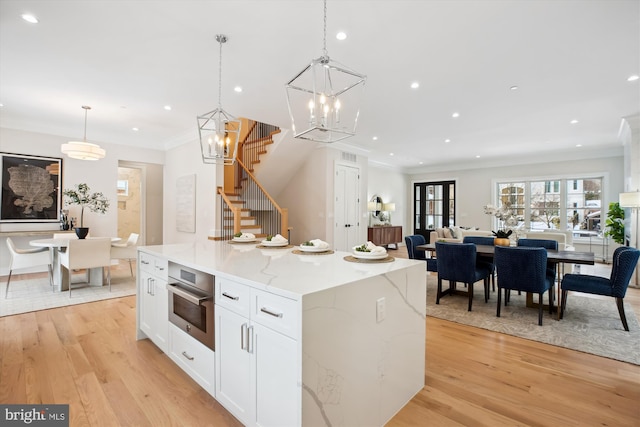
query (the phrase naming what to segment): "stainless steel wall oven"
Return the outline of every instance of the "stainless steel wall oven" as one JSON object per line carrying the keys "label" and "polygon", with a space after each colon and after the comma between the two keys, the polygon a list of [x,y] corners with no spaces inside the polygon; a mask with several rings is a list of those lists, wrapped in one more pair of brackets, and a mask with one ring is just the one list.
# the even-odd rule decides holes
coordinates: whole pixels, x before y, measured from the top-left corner
{"label": "stainless steel wall oven", "polygon": [[169,281],[167,285],[169,301],[168,306],[169,321],[180,328],[211,349],[215,351],[214,318],[214,276],[176,263],[169,262],[168,271]]}

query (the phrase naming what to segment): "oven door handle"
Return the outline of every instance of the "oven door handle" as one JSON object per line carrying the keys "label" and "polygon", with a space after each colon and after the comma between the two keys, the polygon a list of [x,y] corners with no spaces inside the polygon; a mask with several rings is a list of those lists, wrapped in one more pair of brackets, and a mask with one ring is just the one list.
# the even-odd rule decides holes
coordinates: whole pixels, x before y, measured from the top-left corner
{"label": "oven door handle", "polygon": [[199,305],[203,302],[212,299],[212,296],[206,296],[202,297],[198,296],[179,288],[176,284],[169,283],[166,288],[171,292],[178,295],[192,303]]}

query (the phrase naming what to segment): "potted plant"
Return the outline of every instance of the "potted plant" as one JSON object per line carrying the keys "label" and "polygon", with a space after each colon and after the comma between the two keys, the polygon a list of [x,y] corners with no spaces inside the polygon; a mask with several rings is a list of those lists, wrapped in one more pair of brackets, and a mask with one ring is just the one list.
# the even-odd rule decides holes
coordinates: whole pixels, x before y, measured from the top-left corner
{"label": "potted plant", "polygon": [[494,245],[497,246],[510,246],[511,243],[509,238],[513,231],[511,230],[500,230],[496,231],[492,231],[493,235],[495,236],[494,241]]}
{"label": "potted plant", "polygon": [[89,229],[84,227],[83,219],[84,215],[84,209],[87,208],[91,211],[103,214],[109,209],[109,200],[100,192],[98,192],[91,194],[90,189],[86,183],[77,184],[75,189],[67,189],[63,191],[63,194],[66,198],[66,203],[70,205],[78,205],[81,207],[80,222],[80,226],[75,228],[78,238],[83,239],[87,236]]}
{"label": "potted plant", "polygon": [[618,202],[611,202],[609,205],[609,211],[607,212],[607,216],[605,224],[605,235],[610,237],[617,243],[623,245],[625,240],[624,229],[624,220],[625,216],[624,211],[620,206]]}

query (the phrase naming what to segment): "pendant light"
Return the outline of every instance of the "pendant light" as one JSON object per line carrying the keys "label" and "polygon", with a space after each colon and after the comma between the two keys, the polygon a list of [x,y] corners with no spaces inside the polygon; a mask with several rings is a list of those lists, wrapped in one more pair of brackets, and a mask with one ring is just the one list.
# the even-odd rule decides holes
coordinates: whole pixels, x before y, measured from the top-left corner
{"label": "pendant light", "polygon": [[355,135],[359,111],[359,105],[366,80],[366,76],[356,72],[337,62],[330,59],[326,47],[327,7],[326,0],[324,0],[324,24],[323,55],[313,60],[300,72],[285,85],[288,105],[294,137],[297,138],[329,143],[338,141]]}
{"label": "pendant light", "polygon": [[85,111],[84,137],[82,142],[78,141],[71,141],[61,146],[61,152],[69,157],[74,159],[95,161],[104,158],[106,154],[106,151],[96,144],[86,142],[87,114],[91,107],[89,106],[81,106]]}
{"label": "pendant light", "polygon": [[222,34],[217,34],[216,39],[219,44],[219,67],[218,108],[210,112],[197,117],[202,156],[204,163],[221,163],[229,165],[234,163],[237,155],[237,148],[241,127],[241,122],[222,108],[221,100],[222,84],[222,45],[227,42],[228,38]]}

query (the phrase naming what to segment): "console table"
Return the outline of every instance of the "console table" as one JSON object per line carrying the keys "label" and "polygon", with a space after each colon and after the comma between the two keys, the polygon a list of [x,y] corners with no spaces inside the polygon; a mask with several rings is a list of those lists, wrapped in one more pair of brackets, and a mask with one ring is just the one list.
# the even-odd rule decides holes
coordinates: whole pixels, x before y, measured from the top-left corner
{"label": "console table", "polygon": [[393,249],[398,249],[398,243],[402,242],[402,226],[388,226],[378,226],[368,227],[368,233],[367,240],[373,243],[378,246],[383,246],[387,247],[391,244],[395,246]]}

